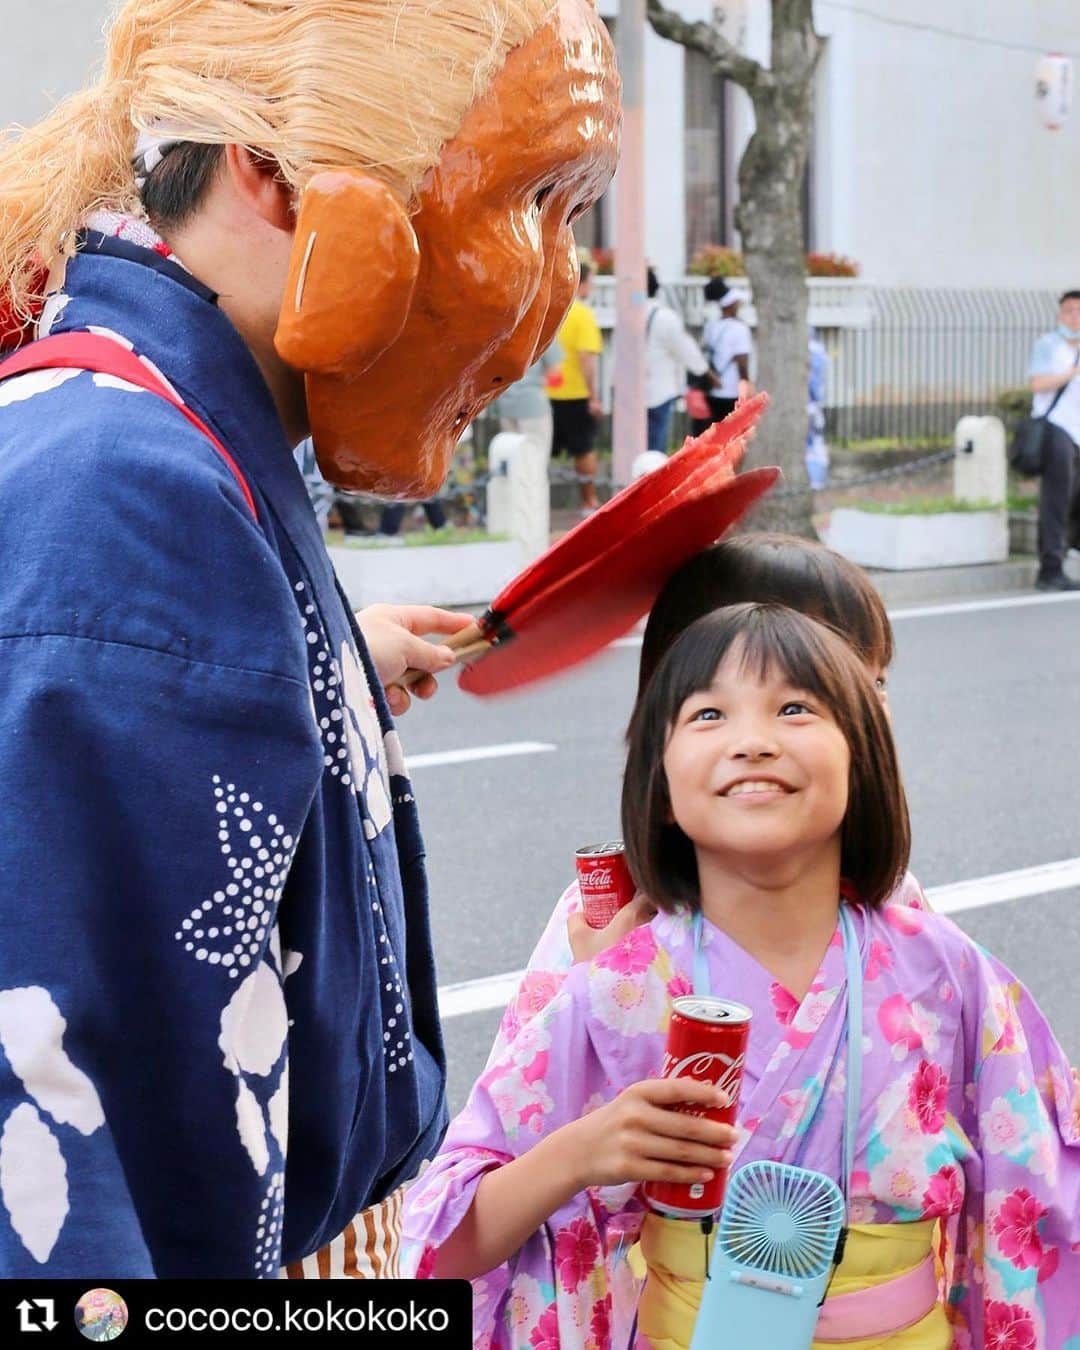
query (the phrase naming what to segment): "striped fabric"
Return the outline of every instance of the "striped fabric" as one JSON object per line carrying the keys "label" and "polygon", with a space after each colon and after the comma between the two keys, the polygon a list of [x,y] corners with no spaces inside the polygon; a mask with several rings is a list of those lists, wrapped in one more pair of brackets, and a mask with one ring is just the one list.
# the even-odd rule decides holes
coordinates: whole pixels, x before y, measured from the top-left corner
{"label": "striped fabric", "polygon": [[361,1211],[338,1237],[318,1251],[282,1269],[278,1278],[297,1279],[381,1278],[401,1278],[399,1262],[402,1211],[405,1189],[403,1185],[379,1204]]}

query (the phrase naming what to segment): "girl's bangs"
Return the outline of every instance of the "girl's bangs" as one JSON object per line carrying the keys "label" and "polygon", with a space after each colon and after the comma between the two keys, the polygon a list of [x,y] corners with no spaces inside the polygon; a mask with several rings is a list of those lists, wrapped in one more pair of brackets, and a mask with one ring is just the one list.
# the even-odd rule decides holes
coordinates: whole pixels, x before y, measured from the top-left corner
{"label": "girl's bangs", "polygon": [[792,685],[822,699],[835,714],[838,688],[845,683],[828,645],[794,612],[777,605],[746,604],[718,611],[691,626],[696,636],[689,642],[679,641],[676,645],[677,656],[670,668],[673,677],[667,702],[668,720],[673,722],[685,700],[710,688],[717,671],[734,652],[740,674],[762,681],[775,672]]}

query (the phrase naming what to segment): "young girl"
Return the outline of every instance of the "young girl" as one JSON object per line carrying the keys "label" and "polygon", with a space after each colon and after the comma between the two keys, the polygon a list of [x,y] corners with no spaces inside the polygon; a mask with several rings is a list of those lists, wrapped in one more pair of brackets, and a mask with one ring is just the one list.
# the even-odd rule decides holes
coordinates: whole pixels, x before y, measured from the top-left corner
{"label": "young girl", "polygon": [[[669,579],[653,605],[642,639],[638,692],[639,699],[662,656],[689,625],[712,610],[743,602],[777,603],[826,623],[846,640],[859,657],[885,703],[888,671],[894,656],[893,632],[882,599],[863,569],[816,542],[778,533],[749,533],[720,542],[689,560]],[[563,892],[527,964],[521,983],[505,1012],[493,1050],[494,1055],[555,994],[575,960],[591,959],[654,914],[652,903],[643,894],[621,912],[605,930],[591,930],[584,921],[576,879]],[[928,909],[926,898],[916,878],[908,871],[888,902]]]}
{"label": "young girl", "polygon": [[[907,811],[887,719],[864,669],[840,638],[801,615],[774,606],[742,605],[708,615],[690,627],[662,660],[634,713],[623,797],[623,825],[632,871],[661,912],[591,962],[574,966],[556,997],[490,1062],[434,1163],[407,1201],[406,1234],[426,1247],[422,1272],[474,1278],[477,1345],[570,1349],[626,1345],[625,1309],[613,1308],[604,1255],[610,1239],[640,1240],[649,1269],[637,1313],[638,1345],[688,1346],[703,1276],[703,1246],[697,1225],[651,1214],[638,1189],[647,1178],[695,1179],[735,1158],[795,1161],[840,1179],[847,1057],[845,931],[857,945],[863,980],[862,1087],[848,1217],[853,1229],[818,1326],[816,1346],[940,1350],[951,1346],[1059,1350],[1080,1334],[1080,1140],[1072,1123],[1069,1066],[1032,999],[1012,975],[942,916],[884,903],[907,864]],[[678,1101],[705,1102],[707,1086],[658,1079],[672,998],[692,989],[696,949],[702,953],[711,992],[749,1004],[753,1017],[735,1138],[726,1127],[673,1111]]]}

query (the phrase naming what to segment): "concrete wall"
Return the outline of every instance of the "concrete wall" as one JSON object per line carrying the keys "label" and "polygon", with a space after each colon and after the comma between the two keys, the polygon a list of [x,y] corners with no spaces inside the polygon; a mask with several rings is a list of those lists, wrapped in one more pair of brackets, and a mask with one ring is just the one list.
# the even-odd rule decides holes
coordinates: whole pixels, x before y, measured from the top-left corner
{"label": "concrete wall", "polygon": [[0,45],[0,126],[32,123],[44,115],[58,99],[80,87],[97,71],[102,52],[101,33],[108,7],[106,0],[8,0],[3,9],[4,35]]}
{"label": "concrete wall", "polygon": [[[828,35],[817,136],[817,236],[819,247],[850,254],[863,264],[863,275],[878,285],[1063,287],[1080,285],[1075,222],[1080,211],[1080,106],[1059,132],[1047,131],[1038,120],[1034,95],[1035,69],[1040,51],[1080,51],[1080,9],[1073,0],[1039,0],[1038,5],[1011,0],[876,0],[868,6],[893,23],[820,0],[815,9],[818,31]],[[979,37],[979,42],[930,28]]]}

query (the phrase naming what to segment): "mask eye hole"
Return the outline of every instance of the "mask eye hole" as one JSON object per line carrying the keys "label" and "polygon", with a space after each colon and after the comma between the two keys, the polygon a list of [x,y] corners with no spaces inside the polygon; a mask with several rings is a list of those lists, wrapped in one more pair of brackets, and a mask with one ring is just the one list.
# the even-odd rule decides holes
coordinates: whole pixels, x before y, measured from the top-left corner
{"label": "mask eye hole", "polygon": [[535,194],[533,202],[534,207],[538,210],[542,208],[550,196],[553,190],[553,185],[545,185]]}

